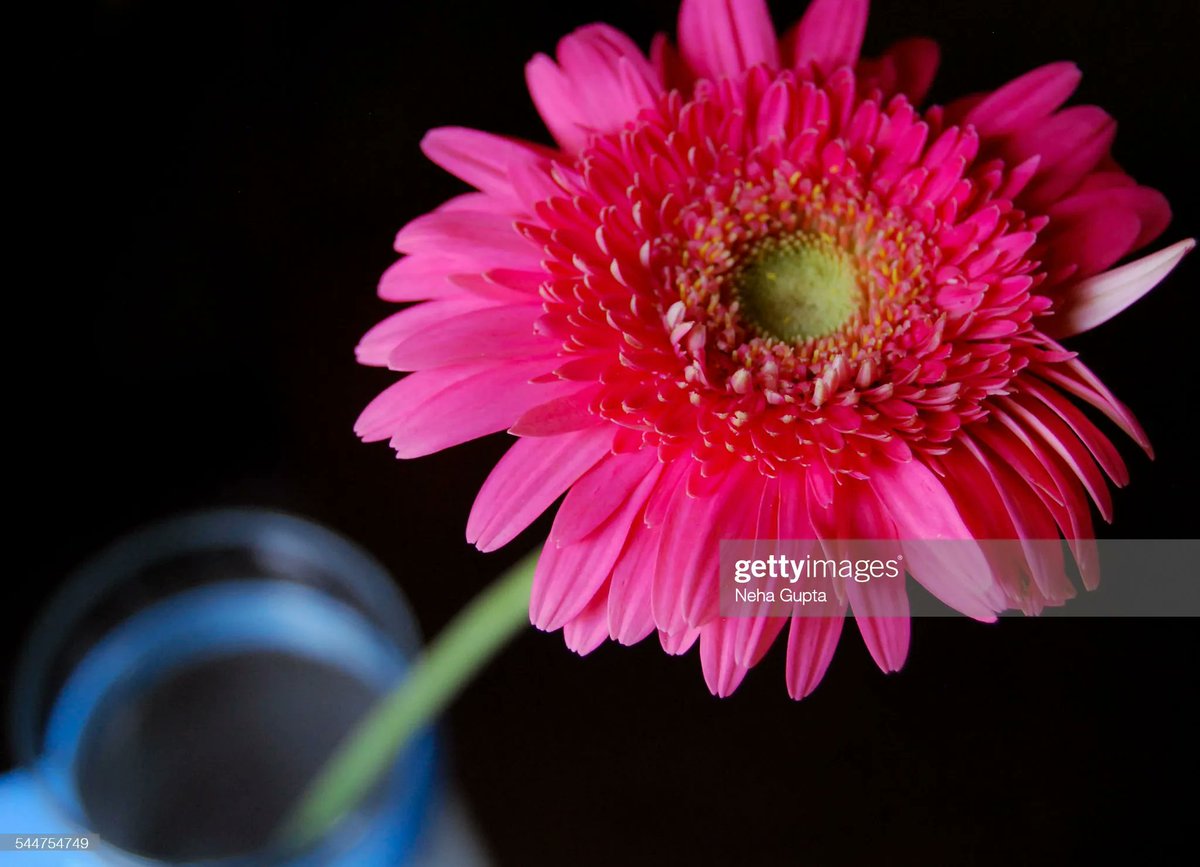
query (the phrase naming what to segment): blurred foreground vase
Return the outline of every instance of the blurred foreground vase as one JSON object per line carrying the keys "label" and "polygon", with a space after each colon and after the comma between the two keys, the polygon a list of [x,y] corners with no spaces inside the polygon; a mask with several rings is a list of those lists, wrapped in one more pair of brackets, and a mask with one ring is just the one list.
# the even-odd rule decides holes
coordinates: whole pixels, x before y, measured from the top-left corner
{"label": "blurred foreground vase", "polygon": [[[276,829],[331,751],[379,697],[399,680],[420,646],[414,622],[388,574],[363,551],[325,528],[295,517],[255,509],[196,513],[128,536],[85,566],[57,598],[34,630],[17,675],[12,724],[19,769],[0,779],[0,833],[4,844],[0,864],[111,865],[204,864],[210,867],[342,865],[358,867],[479,862],[468,832],[447,831],[448,814],[456,812],[442,789],[433,731],[417,737],[367,799],[310,848],[285,853],[271,843]],[[62,835],[54,852],[14,851],[13,846],[40,845],[26,838]]]}

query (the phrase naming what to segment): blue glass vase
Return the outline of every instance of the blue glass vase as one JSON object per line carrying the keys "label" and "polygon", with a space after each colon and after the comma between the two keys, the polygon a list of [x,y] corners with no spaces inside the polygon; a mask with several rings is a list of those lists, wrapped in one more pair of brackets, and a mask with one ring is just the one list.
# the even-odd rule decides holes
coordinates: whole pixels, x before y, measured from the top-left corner
{"label": "blue glass vase", "polygon": [[12,727],[19,768],[0,779],[0,835],[0,864],[143,865],[395,867],[415,863],[443,797],[435,734],[430,730],[415,740],[368,798],[320,840],[302,852],[280,849],[272,833],[323,761],[376,699],[399,680],[420,645],[416,627],[390,576],[360,549],[329,530],[297,517],[257,510],[227,510],[182,517],[131,535],[89,563],[71,580],[35,628],[16,678]]}

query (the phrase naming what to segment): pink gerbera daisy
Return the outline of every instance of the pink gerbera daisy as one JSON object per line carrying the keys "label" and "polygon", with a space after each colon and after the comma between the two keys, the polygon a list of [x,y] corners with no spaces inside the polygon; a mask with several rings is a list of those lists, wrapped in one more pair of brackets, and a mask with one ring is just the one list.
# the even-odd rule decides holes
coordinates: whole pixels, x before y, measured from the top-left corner
{"label": "pink gerbera daisy", "polygon": [[[920,109],[938,62],[938,46],[922,38],[900,42],[877,59],[860,59],[867,0],[817,0],[780,40],[761,0],[683,0],[676,47],[660,34],[647,56],[624,34],[602,24],[581,28],[527,65],[528,86],[556,149],[462,128],[434,129],[422,143],[430,159],[476,188],[402,228],[395,246],[405,256],[382,277],[380,296],[412,305],[373,328],[357,349],[361,362],[412,373],[383,392],[362,414],[356,431],[409,459],[505,429],[518,438],[484,484],[468,521],[467,538],[485,552],[506,544],[564,494],[534,578],[530,619],[585,654],[609,637],[627,645],[656,633],[668,653],[681,654],[697,641],[708,688],[727,696],[787,626],[787,685],[795,699],[810,693],[827,668],[849,607],[874,659],[887,672],[902,666],[909,642],[908,618],[871,614],[905,609],[902,583],[852,588],[820,617],[722,617],[718,606],[718,545],[721,539],[1067,539],[1090,585],[1091,501],[1110,520],[1109,482],[1125,484],[1127,472],[1114,446],[1075,403],[1088,403],[1149,452],[1148,440],[1131,414],[1059,340],[1099,325],[1153,288],[1194,245],[1188,240],[1114,269],[1116,262],[1159,237],[1171,216],[1162,194],[1137,184],[1110,158],[1115,122],[1094,105],[1062,108],[1081,78],[1070,62],[1045,65],[994,91]],[[954,608],[983,621],[1010,607],[1034,613],[1072,595],[1063,563],[1032,554],[1016,563],[989,563],[967,576],[909,562],[913,577]]]}

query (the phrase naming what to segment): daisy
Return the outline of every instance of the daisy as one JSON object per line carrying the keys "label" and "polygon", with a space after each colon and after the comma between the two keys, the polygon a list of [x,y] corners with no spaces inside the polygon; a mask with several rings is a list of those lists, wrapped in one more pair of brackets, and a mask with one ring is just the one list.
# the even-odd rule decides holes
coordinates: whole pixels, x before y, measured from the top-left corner
{"label": "daisy", "polygon": [[818,617],[721,616],[718,545],[722,539],[896,540],[914,579],[951,607],[982,621],[1013,607],[1033,614],[1072,595],[1064,564],[1036,546],[1003,563],[979,545],[968,569],[951,569],[912,543],[923,540],[1066,539],[1089,588],[1096,582],[1091,503],[1111,521],[1110,485],[1129,480],[1119,452],[1080,406],[1092,407],[1147,451],[1150,443],[1131,413],[1061,341],[1105,322],[1158,284],[1194,245],[1189,239],[1119,266],[1162,234],[1171,216],[1164,196],[1135,182],[1109,155],[1116,123],[1098,106],[1065,106],[1081,77],[1070,62],[1044,65],[994,90],[938,106],[921,105],[938,66],[938,47],[924,38],[901,41],[877,58],[861,58],[867,0],[815,0],[797,25],[778,38],[763,0],[683,0],[676,44],[660,34],[645,55],[627,36],[605,25],[586,26],[561,39],[554,58],[539,54],[526,67],[530,95],[557,144],[549,147],[464,128],[435,129],[422,142],[427,157],[475,188],[404,226],[395,240],[402,257],[381,279],[384,300],[413,303],[369,331],[357,350],[362,363],[410,372],[369,404],[356,425],[364,441],[389,440],[399,457],[414,458],[503,430],[517,438],[483,485],[467,523],[467,539],[486,552],[503,546],[563,497],[534,574],[529,616],[540,630],[561,630],[569,647],[586,654],[608,638],[628,645],[655,634],[668,654],[696,645],[711,692],[728,696],[786,629],[788,690],[795,699],[811,693],[827,668],[848,611],[880,668],[894,672],[905,662],[910,627],[902,582],[853,584]]}

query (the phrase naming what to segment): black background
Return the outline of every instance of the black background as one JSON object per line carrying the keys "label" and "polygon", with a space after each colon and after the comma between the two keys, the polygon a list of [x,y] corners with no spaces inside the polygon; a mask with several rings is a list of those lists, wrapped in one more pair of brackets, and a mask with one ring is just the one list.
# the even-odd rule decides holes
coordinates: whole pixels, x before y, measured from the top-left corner
{"label": "black background", "polygon": [[[268,504],[315,516],[364,544],[396,573],[428,633],[436,631],[493,576],[546,533],[544,519],[507,550],[485,557],[466,545],[462,529],[477,486],[506,446],[499,436],[414,462],[396,462],[385,447],[358,444],[350,429],[359,410],[393,375],[354,366],[352,349],[360,334],[390,311],[372,292],[398,226],[464,188],[421,157],[416,144],[427,127],[455,123],[548,141],[523,88],[523,62],[578,24],[605,19],[647,45],[653,31],[674,28],[672,2],[551,3],[188,3],[127,0],[63,12],[18,88],[27,107],[21,129],[37,153],[29,168],[9,167],[36,192],[20,219],[37,275],[8,288],[21,307],[9,320],[10,346],[23,346],[9,370],[12,447],[7,477],[16,589],[2,615],[5,662],[14,654],[31,612],[87,554],[136,524],[185,508],[227,503]],[[961,620],[917,621],[906,669],[889,677],[878,673],[850,624],[823,686],[802,704],[786,698],[781,642],[730,700],[709,697],[695,657],[667,658],[652,639],[631,650],[608,644],[583,661],[564,649],[559,635],[524,634],[457,703],[448,721],[455,771],[501,864],[1068,863],[1120,846],[1163,864],[1195,818],[1195,622],[1007,620],[993,627]],[[865,47],[872,54],[903,35],[932,35],[944,46],[935,102],[997,85],[1044,61],[1076,59],[1086,74],[1075,101],[1101,103],[1121,122],[1115,155],[1138,180],[1167,192],[1177,217],[1159,246],[1197,233],[1195,8],[1193,2],[977,2],[877,2]],[[1071,343],[1144,422],[1159,454],[1153,464],[1123,440],[1134,483],[1116,496],[1115,537],[1194,537],[1197,261],[1192,262],[1123,317]],[[799,17],[800,2],[771,4],[780,26]]]}

